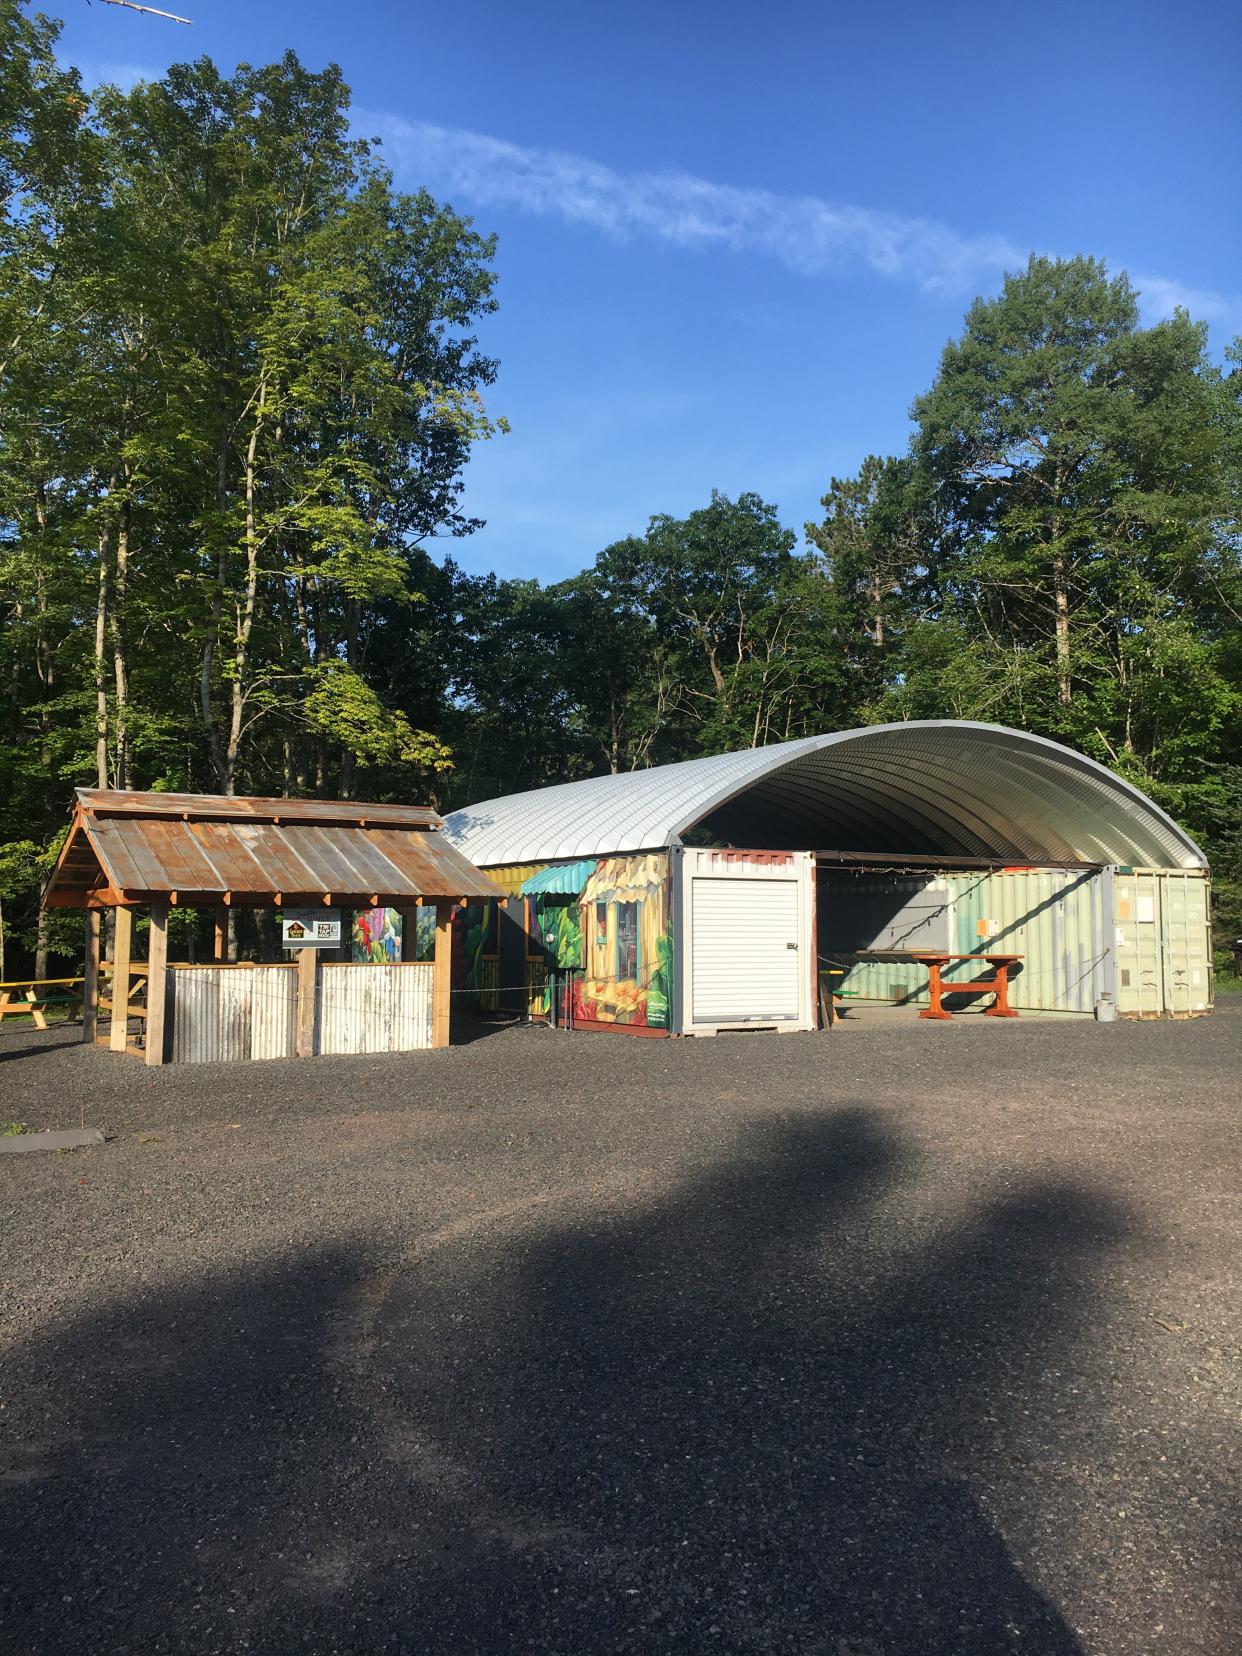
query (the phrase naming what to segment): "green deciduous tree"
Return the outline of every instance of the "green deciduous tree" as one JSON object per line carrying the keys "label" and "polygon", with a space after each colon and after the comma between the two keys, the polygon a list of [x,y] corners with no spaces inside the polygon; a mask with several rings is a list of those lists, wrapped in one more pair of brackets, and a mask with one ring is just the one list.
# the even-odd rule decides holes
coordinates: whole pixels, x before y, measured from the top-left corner
{"label": "green deciduous tree", "polygon": [[397,193],[373,145],[349,136],[348,91],[335,68],[312,73],[294,57],[225,75],[206,59],[126,91],[105,87],[88,101],[75,74],[55,64],[56,27],[0,0],[0,540],[0,686],[7,718],[0,758],[3,828],[46,845],[61,823],[73,783],[215,789],[432,792],[451,762],[438,698],[423,725],[392,693],[395,678],[373,647],[398,613],[427,611],[425,538],[470,530],[460,506],[461,476],[472,446],[501,428],[482,401],[496,365],[476,348],[475,324],[494,308],[493,242],[427,193]]}

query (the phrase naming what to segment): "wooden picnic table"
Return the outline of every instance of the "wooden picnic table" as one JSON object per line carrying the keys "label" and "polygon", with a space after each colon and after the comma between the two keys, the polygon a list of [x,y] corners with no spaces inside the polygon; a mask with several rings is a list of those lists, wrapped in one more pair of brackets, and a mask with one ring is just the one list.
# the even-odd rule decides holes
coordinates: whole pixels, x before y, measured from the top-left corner
{"label": "wooden picnic table", "polygon": [[0,982],[0,1020],[7,1016],[24,1015],[30,1016],[38,1029],[45,1030],[49,1027],[44,1013],[48,1005],[80,1002],[82,998],[81,977],[48,980],[32,979]]}
{"label": "wooden picnic table", "polygon": [[[998,1017],[1018,1017],[1018,1012],[1008,1004],[1008,973],[1011,966],[1021,961],[1023,957],[1018,954],[985,953],[959,954],[934,952],[918,953],[911,951],[907,957],[929,970],[929,1006],[918,1013],[921,1018],[951,1022],[953,1015],[943,1007],[942,998],[945,993],[995,993],[996,1000],[984,1015]],[[984,961],[993,967],[994,975],[991,979],[943,983],[942,972],[943,966],[960,961]]]}

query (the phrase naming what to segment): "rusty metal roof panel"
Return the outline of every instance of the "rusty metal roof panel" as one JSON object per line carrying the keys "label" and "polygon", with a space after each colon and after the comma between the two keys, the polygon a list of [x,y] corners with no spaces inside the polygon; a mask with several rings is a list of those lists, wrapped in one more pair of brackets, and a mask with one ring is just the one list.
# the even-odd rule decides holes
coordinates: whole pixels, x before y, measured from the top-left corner
{"label": "rusty metal roof panel", "polygon": [[[293,829],[275,831],[288,834],[298,848],[299,855],[316,876],[311,888],[327,892],[348,891],[374,893],[377,888],[373,881],[373,870],[366,867],[342,830],[314,825],[300,825]],[[365,838],[365,830],[356,830],[354,836],[361,843]]]}
{"label": "rusty metal roof panel", "polygon": [[271,893],[315,889],[318,883],[312,868],[298,853],[285,828],[270,824],[201,822],[193,825],[194,835],[219,872],[224,890],[266,890]]}
{"label": "rusty metal roof panel", "polygon": [[405,880],[428,896],[466,896],[496,898],[496,885],[477,869],[451,842],[446,834],[409,833],[388,829],[377,829],[368,831],[368,837],[400,872]]}
{"label": "rusty metal roof panel", "polygon": [[[184,902],[228,896],[231,902],[261,906],[277,897],[322,898],[346,905],[365,906],[373,896],[397,904],[416,900],[495,896],[495,887],[433,826],[411,826],[409,810],[394,808],[401,821],[364,826],[361,814],[349,820],[345,812],[370,812],[372,807],[332,806],[341,813],[333,820],[276,821],[259,816],[187,817],[90,804],[115,797],[81,789],[73,831],[44,898],[54,906],[66,906],[83,899],[103,883],[129,901],[176,891]],[[160,801],[194,797],[162,795]]]}

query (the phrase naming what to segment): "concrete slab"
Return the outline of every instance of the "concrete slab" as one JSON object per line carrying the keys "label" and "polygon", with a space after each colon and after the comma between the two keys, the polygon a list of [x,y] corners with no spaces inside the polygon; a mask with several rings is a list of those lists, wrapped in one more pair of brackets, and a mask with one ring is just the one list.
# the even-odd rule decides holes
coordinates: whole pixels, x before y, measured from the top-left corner
{"label": "concrete slab", "polygon": [[16,1154],[100,1146],[106,1141],[103,1133],[100,1129],[47,1130],[39,1133],[23,1133],[0,1136],[0,1154],[9,1153]]}

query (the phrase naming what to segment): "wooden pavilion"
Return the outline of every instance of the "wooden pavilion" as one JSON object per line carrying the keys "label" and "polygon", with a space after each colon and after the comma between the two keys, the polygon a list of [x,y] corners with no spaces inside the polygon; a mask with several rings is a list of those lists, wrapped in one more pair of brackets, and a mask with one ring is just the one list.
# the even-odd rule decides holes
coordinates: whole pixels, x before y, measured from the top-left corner
{"label": "wooden pavilion", "polygon": [[[78,789],[70,831],[43,895],[44,907],[86,910],[83,1039],[95,1039],[100,1003],[102,914],[115,912],[109,1045],[120,1052],[131,1048],[132,978],[145,979],[143,1051],[147,1065],[228,1056],[255,1057],[444,1046],[449,1042],[452,907],[469,899],[495,896],[495,886],[450,844],[437,814],[426,808],[367,803]],[[297,963],[263,967],[226,961],[230,908],[395,909],[405,915],[407,940],[415,930],[412,915],[429,904],[436,914],[434,959],[381,966],[324,964],[310,946],[296,950]],[[214,960],[209,966],[169,964],[168,916],[177,907],[214,912]],[[146,971],[131,960],[134,914],[146,908],[151,916]]]}

